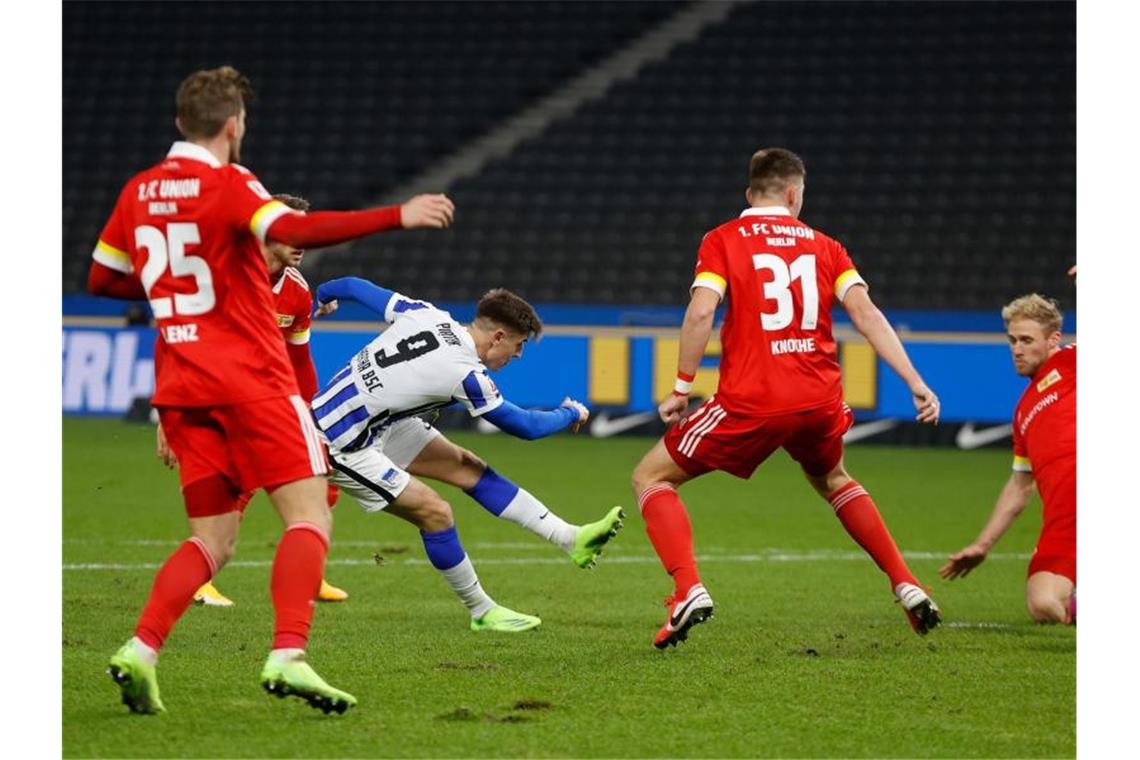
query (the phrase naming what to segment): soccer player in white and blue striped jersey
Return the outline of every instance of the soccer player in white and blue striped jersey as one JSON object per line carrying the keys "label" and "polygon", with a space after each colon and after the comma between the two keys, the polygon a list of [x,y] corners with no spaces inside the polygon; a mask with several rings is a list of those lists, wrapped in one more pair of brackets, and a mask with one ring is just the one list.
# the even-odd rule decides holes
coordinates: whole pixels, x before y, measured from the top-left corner
{"label": "soccer player in white and blue striped jersey", "polygon": [[580,526],[565,522],[531,494],[502,476],[473,454],[457,446],[416,416],[457,402],[512,435],[528,440],[543,437],[587,421],[589,414],[585,406],[568,398],[555,410],[522,409],[504,399],[487,372],[499,369],[522,354],[524,344],[541,333],[542,324],[530,303],[504,289],[491,290],[479,302],[474,321],[466,326],[428,302],[415,300],[357,278],[344,278],[321,284],[315,297],[322,306],[338,300],[354,300],[383,315],[390,326],[370,342],[313,398],[312,407],[318,426],[328,440],[333,482],[356,499],[367,512],[385,510],[418,526],[429,558],[470,612],[472,630],[521,631],[538,626],[540,619],[499,606],[485,593],[459,540],[450,506],[435,491],[413,476],[430,477],[462,488],[491,513],[523,526],[566,551],[580,568],[592,566],[605,544],[622,526],[623,511],[615,506],[602,520]]}

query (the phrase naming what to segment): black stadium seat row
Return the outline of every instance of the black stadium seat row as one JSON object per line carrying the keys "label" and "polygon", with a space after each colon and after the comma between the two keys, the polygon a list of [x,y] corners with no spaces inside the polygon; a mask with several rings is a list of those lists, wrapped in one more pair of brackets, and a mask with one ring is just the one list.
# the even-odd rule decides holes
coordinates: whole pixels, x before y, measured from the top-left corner
{"label": "black stadium seat row", "polygon": [[[400,233],[371,239],[312,265],[311,280],[359,272],[430,299],[471,300],[492,284],[515,288],[536,302],[674,304],[685,298],[699,236],[742,209],[748,155],[762,145],[786,145],[805,157],[809,173],[805,220],[844,241],[882,304],[893,308],[992,308],[1028,289],[1051,293],[1071,309],[1075,297],[1064,273],[1075,257],[1075,5],[1070,3],[765,2],[739,5],[727,17],[478,173],[446,189],[458,205],[457,225],[443,233]],[[154,160],[169,142],[172,95],[179,79],[194,68],[231,62],[250,75],[262,98],[251,109],[245,159],[270,188],[307,195],[318,207],[357,207],[391,189],[614,52],[685,6],[677,3],[444,3],[364,4],[250,3],[229,4],[67,3],[64,7],[64,290],[82,291],[91,245],[124,177]]]}

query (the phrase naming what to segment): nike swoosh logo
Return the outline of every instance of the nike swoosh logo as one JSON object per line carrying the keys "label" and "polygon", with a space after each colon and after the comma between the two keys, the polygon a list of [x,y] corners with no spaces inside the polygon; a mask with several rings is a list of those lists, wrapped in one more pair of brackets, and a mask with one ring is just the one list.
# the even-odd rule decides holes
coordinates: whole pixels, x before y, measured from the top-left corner
{"label": "nike swoosh logo", "polygon": [[589,430],[591,437],[606,438],[634,428],[656,419],[658,415],[656,411],[637,413],[612,419],[608,413],[602,412],[597,415]]}
{"label": "nike swoosh logo", "polygon": [[670,619],[670,626],[676,628],[684,618],[685,615],[688,610],[702,595],[698,595],[687,601],[684,606],[675,614]]}
{"label": "nike swoosh logo", "polygon": [[966,423],[958,432],[956,436],[956,445],[960,448],[966,450],[975,449],[1008,437],[1012,434],[1012,424],[1007,424],[976,431],[973,423]]}
{"label": "nike swoosh logo", "polygon": [[852,426],[843,437],[844,442],[848,443],[869,438],[897,427],[899,423],[896,419],[883,419]]}
{"label": "nike swoosh logo", "polygon": [[539,517],[539,520],[544,520],[549,514],[549,510]]}

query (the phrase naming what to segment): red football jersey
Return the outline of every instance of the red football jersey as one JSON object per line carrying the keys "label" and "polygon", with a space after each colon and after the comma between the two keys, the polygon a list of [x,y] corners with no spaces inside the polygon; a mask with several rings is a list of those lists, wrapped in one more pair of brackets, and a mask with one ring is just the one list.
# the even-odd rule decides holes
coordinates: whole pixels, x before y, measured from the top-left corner
{"label": "red football jersey", "polygon": [[866,284],[857,272],[845,248],[836,241],[792,217],[784,207],[754,207],[745,210],[738,219],[720,225],[706,234],[699,249],[694,287],[707,287],[729,300],[721,332],[722,352],[716,401],[734,413],[748,415],[771,415],[818,408],[842,400],[842,383],[830,313],[833,298],[841,302],[853,284]]}
{"label": "red football jersey", "polygon": [[307,282],[296,267],[285,267],[272,287],[276,312],[277,323],[287,343],[298,345],[309,344],[313,305],[313,297]]}
{"label": "red football jersey", "polygon": [[121,272],[139,275],[157,322],[155,406],[203,406],[226,405],[299,392],[276,321],[267,267],[258,244],[272,223],[292,210],[270,196],[251,172],[235,164],[222,165],[207,149],[191,143],[176,141],[164,161],[130,179],[125,186],[92,254],[99,263]]}
{"label": "red football jersey", "polygon": [[1013,419],[1013,469],[1033,474],[1044,505],[1044,527],[1048,529],[1062,522],[1075,528],[1076,458],[1077,353],[1075,344],[1063,348],[1047,360],[1033,377],[1017,404]]}

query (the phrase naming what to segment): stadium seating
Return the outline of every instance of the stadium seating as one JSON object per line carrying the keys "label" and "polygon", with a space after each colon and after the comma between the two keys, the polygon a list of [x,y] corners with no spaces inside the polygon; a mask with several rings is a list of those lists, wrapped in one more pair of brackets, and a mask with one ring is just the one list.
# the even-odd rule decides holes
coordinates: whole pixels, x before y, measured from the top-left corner
{"label": "stadium seating", "polygon": [[[700,235],[742,209],[748,156],[760,145],[785,145],[804,156],[809,171],[805,220],[845,242],[881,304],[895,308],[993,308],[1028,289],[1050,293],[1071,309],[1074,297],[1064,272],[1075,259],[1075,8],[1066,3],[742,3],[720,22],[474,175],[446,189],[458,205],[457,225],[444,233],[402,233],[377,237],[314,263],[311,280],[355,272],[434,300],[470,300],[494,284],[514,288],[538,303],[675,304],[685,296]],[[202,20],[195,4],[133,5],[124,25],[119,4],[65,4],[64,289],[81,290],[91,244],[123,178],[162,151],[169,137],[170,97],[180,77],[193,68],[229,60],[250,74],[263,97],[251,114],[247,159],[270,188],[307,195],[319,206],[350,207],[366,203],[621,47],[684,6],[658,3],[344,4],[314,5],[225,4]],[[206,25],[191,39],[170,32],[192,21]]]}

